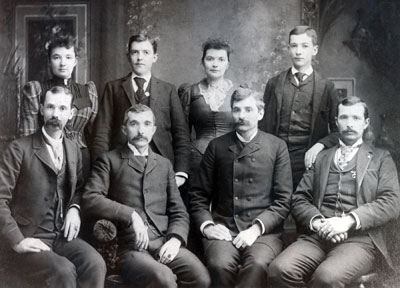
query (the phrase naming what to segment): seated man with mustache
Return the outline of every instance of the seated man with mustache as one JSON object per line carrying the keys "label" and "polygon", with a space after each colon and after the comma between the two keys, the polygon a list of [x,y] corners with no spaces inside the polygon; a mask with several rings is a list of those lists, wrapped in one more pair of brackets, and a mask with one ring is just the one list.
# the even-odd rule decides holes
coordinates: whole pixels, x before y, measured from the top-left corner
{"label": "seated man with mustache", "polygon": [[108,219],[117,225],[121,274],[125,281],[135,287],[178,287],[206,288],[211,284],[207,270],[197,257],[185,248],[189,229],[189,217],[178,190],[172,165],[168,159],[152,151],[149,145],[156,130],[154,113],[150,108],[142,104],[135,104],[125,112],[122,131],[128,139],[124,146],[103,154],[96,161],[84,191],[84,209],[91,217]]}
{"label": "seated man with mustache", "polygon": [[190,192],[190,208],[195,224],[204,236],[203,240],[205,255],[205,260],[210,273],[213,287],[266,287],[266,272],[269,264],[282,249],[283,243],[281,239],[284,221],[289,213],[290,203],[292,192],[291,171],[289,155],[285,142],[277,137],[259,130],[258,123],[264,116],[264,105],[262,95],[246,88],[238,88],[231,97],[231,110],[235,131],[226,134],[211,141],[200,164],[199,172],[195,177]]}

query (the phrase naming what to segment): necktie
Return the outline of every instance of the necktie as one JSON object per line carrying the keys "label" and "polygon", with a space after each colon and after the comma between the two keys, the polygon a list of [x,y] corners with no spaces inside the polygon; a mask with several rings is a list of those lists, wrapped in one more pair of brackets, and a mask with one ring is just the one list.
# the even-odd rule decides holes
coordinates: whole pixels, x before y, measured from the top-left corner
{"label": "necktie", "polygon": [[305,73],[297,72],[296,71],[295,75],[299,82],[299,85],[303,83],[303,79],[306,74]]}
{"label": "necktie", "polygon": [[62,163],[63,147],[61,142],[59,145],[54,145],[48,141],[46,137],[43,137],[44,140],[46,144],[47,144],[52,148],[54,159],[53,163],[55,167],[57,170],[58,171],[60,170],[62,166]]}
{"label": "necktie", "polygon": [[138,87],[137,91],[136,92],[136,99],[139,104],[143,99],[145,99],[144,83],[146,82],[144,78],[136,77],[134,79]]}
{"label": "necktie", "polygon": [[340,169],[343,170],[347,165],[351,159],[352,152],[358,147],[348,146],[341,146],[340,149],[340,154],[338,159],[338,163],[337,163]]}

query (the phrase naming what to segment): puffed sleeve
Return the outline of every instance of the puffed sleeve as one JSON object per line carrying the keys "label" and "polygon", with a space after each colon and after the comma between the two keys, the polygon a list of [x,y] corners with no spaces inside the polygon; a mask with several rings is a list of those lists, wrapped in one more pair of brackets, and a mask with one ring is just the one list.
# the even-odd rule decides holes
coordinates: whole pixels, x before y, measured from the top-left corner
{"label": "puffed sleeve", "polygon": [[189,126],[189,115],[190,111],[191,95],[192,85],[188,84],[189,83],[185,83],[181,85],[180,86],[178,90],[178,94],[182,107],[185,117],[187,123]]}
{"label": "puffed sleeve", "polygon": [[21,105],[21,115],[19,131],[19,136],[27,136],[32,134],[36,132],[39,128],[40,97],[42,90],[40,83],[36,81],[30,81],[24,86],[22,90]]}
{"label": "puffed sleeve", "polygon": [[86,139],[91,139],[92,134],[93,130],[93,127],[95,119],[98,113],[98,95],[96,87],[93,81],[89,81],[85,86],[87,87],[88,91],[89,98],[91,102],[91,114],[88,120],[88,122],[86,126],[86,131],[88,138]]}

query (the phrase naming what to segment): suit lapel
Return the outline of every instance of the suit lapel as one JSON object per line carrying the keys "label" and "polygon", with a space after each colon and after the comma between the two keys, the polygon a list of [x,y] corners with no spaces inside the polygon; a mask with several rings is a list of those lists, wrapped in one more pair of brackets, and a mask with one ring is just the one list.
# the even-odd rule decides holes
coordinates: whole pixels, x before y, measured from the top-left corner
{"label": "suit lapel", "polygon": [[68,186],[72,189],[70,193],[70,200],[71,200],[73,196],[75,191],[74,187],[76,187],[76,183],[72,182],[77,180],[77,157],[76,153],[81,153],[81,151],[77,150],[76,146],[68,140],[65,136],[63,142],[65,154],[64,156],[65,162],[67,166],[68,172],[68,180],[70,185]]}
{"label": "suit lapel", "polygon": [[126,94],[130,101],[131,105],[132,105],[136,104],[135,95],[135,93],[132,82],[131,77],[132,74],[129,74],[125,79],[123,83],[122,84],[124,90]]}
{"label": "suit lapel", "polygon": [[277,135],[279,131],[280,121],[280,115],[282,104],[282,100],[285,82],[286,79],[288,74],[291,70],[291,67],[290,69],[285,72],[287,73],[281,73],[277,82],[277,84],[275,88],[275,93],[277,106],[276,107],[276,120],[275,118],[276,124],[275,132]]}
{"label": "suit lapel", "polygon": [[33,149],[35,154],[41,162],[47,166],[57,175],[57,171],[54,165],[53,161],[52,161],[45,143],[43,139],[42,140],[42,135],[41,128],[35,135],[33,139]]}
{"label": "suit lapel", "polygon": [[358,201],[358,197],[361,186],[363,180],[368,167],[373,155],[373,152],[370,146],[366,144],[362,144],[357,154],[356,178],[357,182],[357,199]]}
{"label": "suit lapel", "polygon": [[140,162],[135,160],[134,154],[129,148],[127,144],[126,144],[122,147],[121,152],[121,158],[124,159],[128,159],[128,166],[129,166],[134,169],[141,173],[143,173],[145,169],[144,168]]}
{"label": "suit lapel", "polygon": [[236,141],[240,141],[237,137],[235,132],[233,132],[234,140],[234,144],[229,146],[229,150],[233,152],[237,155],[237,158],[241,158],[246,156],[256,151],[260,150],[259,135],[260,135],[259,130],[258,132],[254,139],[248,143],[241,149],[240,148]]}
{"label": "suit lapel", "polygon": [[149,147],[149,152],[148,156],[147,163],[145,170],[145,174],[147,175],[149,173],[156,167],[157,163],[156,155]]}
{"label": "suit lapel", "polygon": [[[319,74],[314,71],[313,73],[314,77],[314,86],[312,102],[312,113],[311,126],[310,135],[313,135],[314,128],[315,126],[318,113],[321,109],[320,108],[322,98],[325,88],[326,84],[326,80],[322,79],[319,75]],[[311,139],[313,137],[310,137],[310,141]]]}
{"label": "suit lapel", "polygon": [[329,175],[330,167],[330,166],[332,162],[338,146],[335,146],[326,151],[328,153],[324,153],[323,157],[316,168],[316,171],[319,171],[319,191],[320,195],[315,195],[318,200],[318,206],[317,204],[318,209],[320,208],[325,194]]}
{"label": "suit lapel", "polygon": [[159,95],[162,95],[161,87],[160,87],[158,79],[152,76],[149,84],[150,86],[150,108],[154,111],[155,104]]}

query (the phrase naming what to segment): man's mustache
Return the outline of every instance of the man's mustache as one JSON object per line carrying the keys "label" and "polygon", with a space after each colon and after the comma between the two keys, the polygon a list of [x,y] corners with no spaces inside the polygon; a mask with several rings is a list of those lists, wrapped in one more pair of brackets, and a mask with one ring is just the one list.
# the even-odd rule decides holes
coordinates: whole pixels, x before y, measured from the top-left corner
{"label": "man's mustache", "polygon": [[357,132],[351,129],[347,129],[342,132],[342,133],[346,134],[347,133],[357,133]]}
{"label": "man's mustache", "polygon": [[62,121],[60,119],[54,118],[50,118],[52,119],[47,120],[45,124],[47,126],[57,126],[61,129],[63,128],[62,125]]}
{"label": "man's mustache", "polygon": [[148,142],[148,138],[146,136],[140,135],[138,136],[137,136],[131,139],[134,140],[142,140],[140,139],[145,140]]}
{"label": "man's mustache", "polygon": [[234,123],[235,127],[245,125],[250,125],[250,122],[246,120],[239,120],[239,121]]}

